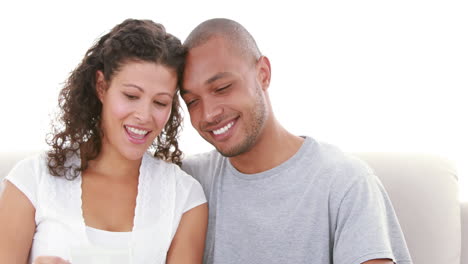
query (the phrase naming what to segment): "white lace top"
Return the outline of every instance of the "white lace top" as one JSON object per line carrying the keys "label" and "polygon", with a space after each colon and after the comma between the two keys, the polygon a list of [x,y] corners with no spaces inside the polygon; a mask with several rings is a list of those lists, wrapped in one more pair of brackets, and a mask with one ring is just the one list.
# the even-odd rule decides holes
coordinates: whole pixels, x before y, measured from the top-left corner
{"label": "white lace top", "polygon": [[90,243],[98,247],[112,249],[124,249],[128,248],[129,243],[131,240],[132,232],[114,232],[93,228],[86,225],[86,230],[88,239]]}
{"label": "white lace top", "polygon": [[[90,231],[85,225],[81,208],[81,175],[71,181],[61,177],[57,177],[49,175],[45,154],[31,157],[20,162],[13,168],[6,178],[26,195],[36,209],[36,231],[34,235],[30,256],[30,264],[36,256],[47,255],[58,256],[73,262],[72,255],[76,258],[76,253],[92,252],[103,247],[91,242],[88,236]],[[128,244],[128,263],[165,263],[166,255],[171,242],[183,213],[207,201],[202,189],[198,182],[175,165],[157,159],[146,153],[141,164],[135,212],[134,225],[132,231],[127,234]],[[67,164],[79,164],[80,159],[76,157],[68,160]]]}

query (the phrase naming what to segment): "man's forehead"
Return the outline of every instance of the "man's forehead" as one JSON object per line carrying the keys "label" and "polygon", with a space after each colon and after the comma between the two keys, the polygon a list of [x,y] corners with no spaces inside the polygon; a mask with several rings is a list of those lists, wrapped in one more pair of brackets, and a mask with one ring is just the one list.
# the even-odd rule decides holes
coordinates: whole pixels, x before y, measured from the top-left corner
{"label": "man's forehead", "polygon": [[228,45],[226,43],[225,39],[221,37],[214,37],[196,47],[194,47],[188,51],[183,80],[183,85],[188,93],[193,87],[206,86],[220,79],[227,78],[236,75],[233,73],[237,72],[243,63],[242,59],[232,52],[232,48]]}
{"label": "man's forehead", "polygon": [[194,50],[190,51],[186,59],[184,74],[184,79],[191,80],[195,78],[196,80],[203,79],[203,81],[209,81],[207,80],[221,74],[223,78],[227,73],[231,71],[230,69],[239,63],[237,58],[228,52],[218,47],[208,48],[200,47],[200,49],[196,48]]}
{"label": "man's forehead", "polygon": [[221,47],[225,47],[229,45],[229,41],[228,40],[225,36],[219,35],[213,35],[208,38],[189,49],[189,51],[192,50],[194,50],[206,47],[214,46]]}
{"label": "man's forehead", "polygon": [[188,50],[187,59],[190,60],[190,59],[200,61],[200,60],[209,59],[210,57],[214,57],[218,58],[221,56],[228,56],[233,55],[234,49],[228,42],[225,38],[216,36],[209,39],[205,42],[199,45]]}

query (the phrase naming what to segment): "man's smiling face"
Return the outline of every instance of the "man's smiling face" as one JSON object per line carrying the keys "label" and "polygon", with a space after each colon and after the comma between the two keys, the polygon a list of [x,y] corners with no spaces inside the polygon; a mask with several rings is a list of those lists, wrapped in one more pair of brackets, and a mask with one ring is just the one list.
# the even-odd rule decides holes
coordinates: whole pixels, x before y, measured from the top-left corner
{"label": "man's smiling face", "polygon": [[215,36],[211,38],[205,43],[190,50],[187,56],[181,93],[190,114],[191,123],[201,136],[215,147],[224,156],[233,157],[249,151],[254,145],[261,133],[267,118],[267,112],[265,96],[258,78],[258,71],[256,63],[245,58],[235,51],[223,38]]}

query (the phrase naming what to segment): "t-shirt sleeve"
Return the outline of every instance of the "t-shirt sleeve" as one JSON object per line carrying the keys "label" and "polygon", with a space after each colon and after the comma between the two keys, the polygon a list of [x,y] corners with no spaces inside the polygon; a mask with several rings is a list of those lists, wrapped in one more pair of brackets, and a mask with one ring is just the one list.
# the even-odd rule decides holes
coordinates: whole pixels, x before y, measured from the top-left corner
{"label": "t-shirt sleeve", "polygon": [[334,238],[335,240],[333,252],[334,263],[352,264],[359,263],[374,259],[386,258],[391,259],[398,264],[405,264],[412,263],[407,249],[405,240],[393,208],[384,187],[376,176],[372,174],[357,178],[346,191],[340,203],[336,219],[336,230]]}
{"label": "t-shirt sleeve", "polygon": [[183,209],[183,213],[184,213],[192,209],[197,206],[207,202],[207,200],[204,193],[202,188],[199,182],[192,178],[191,181],[191,187],[190,187],[185,205]]}
{"label": "t-shirt sleeve", "polygon": [[181,200],[178,203],[181,210],[182,214],[192,209],[197,206],[207,202],[205,194],[201,185],[197,180],[187,173],[179,168],[176,169],[176,174],[178,174],[178,184],[177,182],[179,192],[182,196]]}
{"label": "t-shirt sleeve", "polygon": [[34,207],[36,207],[38,179],[39,174],[38,169],[38,164],[40,159],[39,155],[27,158],[18,162],[8,174],[3,181],[8,181],[17,187],[30,201]]}

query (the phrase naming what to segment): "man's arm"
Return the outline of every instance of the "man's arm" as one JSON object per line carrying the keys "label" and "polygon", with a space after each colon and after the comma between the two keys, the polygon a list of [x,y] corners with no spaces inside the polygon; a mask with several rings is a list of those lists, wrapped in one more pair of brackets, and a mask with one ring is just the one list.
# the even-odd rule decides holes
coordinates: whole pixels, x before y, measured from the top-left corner
{"label": "man's arm", "polygon": [[335,192],[338,203],[332,204],[338,206],[336,212],[336,220],[335,247],[333,253],[334,261],[338,263],[363,263],[367,264],[382,263],[386,263],[393,264],[393,262],[411,263],[411,259],[397,218],[390,200],[383,186],[379,180],[365,164],[359,162],[355,162],[343,167],[342,170],[346,172],[348,184],[340,185],[336,185]]}

